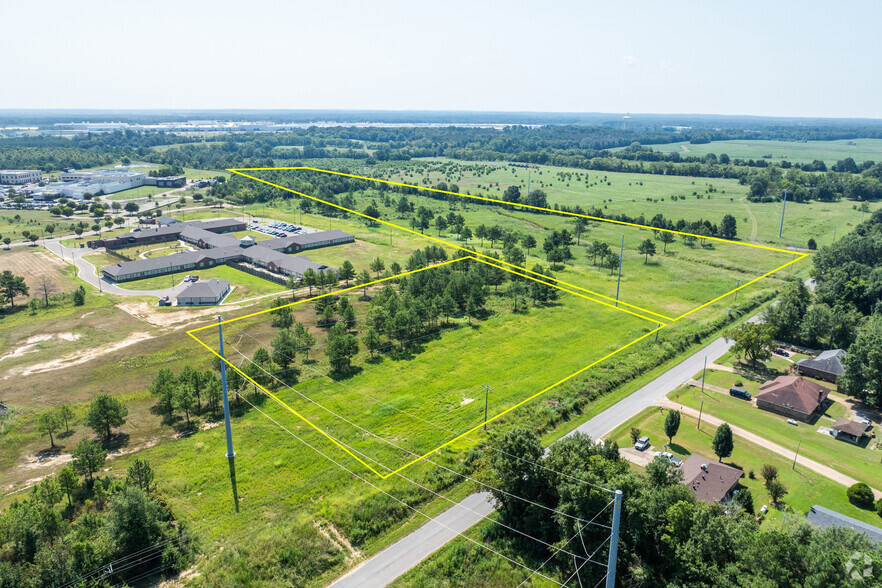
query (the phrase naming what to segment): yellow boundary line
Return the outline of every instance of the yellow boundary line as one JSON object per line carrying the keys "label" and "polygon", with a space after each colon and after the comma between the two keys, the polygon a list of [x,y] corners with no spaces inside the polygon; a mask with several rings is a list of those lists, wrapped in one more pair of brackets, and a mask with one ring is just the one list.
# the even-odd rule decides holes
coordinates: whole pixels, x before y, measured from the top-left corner
{"label": "yellow boundary line", "polygon": [[[728,296],[805,258],[808,254],[766,246],[735,241],[591,216],[436,189],[321,169],[303,166],[299,167],[232,168],[227,171],[321,203],[468,253],[468,255],[438,264],[361,284],[284,305],[188,330],[187,334],[279,404],[306,423],[383,480],[426,458],[433,453],[450,445],[486,425],[650,336],[669,325],[622,307],[627,307],[671,322],[675,322]],[[394,470],[386,466],[381,467],[392,471],[384,475],[354,453],[345,445],[301,415],[222,356],[194,334],[199,331],[271,312],[277,308],[286,307],[362,288],[456,262],[471,259],[561,290],[602,305],[657,324],[656,328],[606,355],[448,441],[436,448]],[[448,242],[347,208],[244,173],[246,171],[280,171],[284,170],[304,170],[326,173],[456,196],[561,215],[579,217],[597,221],[688,236],[794,255],[794,259],[675,318],[670,317],[567,283]],[[557,284],[561,284],[616,303],[616,305],[576,292]],[[527,273],[557,282],[553,284],[531,276]]]}
{"label": "yellow boundary line", "polygon": [[660,323],[655,329],[586,366],[500,413],[482,422],[470,429],[395,470],[387,466],[380,465],[391,472],[384,475],[356,454],[346,445],[316,425],[307,418],[292,408],[277,396],[258,383],[199,338],[195,333],[202,330],[216,327],[220,325],[264,314],[280,308],[288,307],[372,285],[469,259],[499,268],[549,286],[554,287],[616,310],[621,310],[633,316],[652,322],[656,321],[627,310],[618,309],[607,303],[556,286],[471,256],[466,256],[423,268],[376,280],[366,284],[362,284],[313,297],[231,319],[188,330],[187,334],[237,372],[249,382],[260,389],[280,405],[300,419],[381,478],[384,479],[424,459],[428,456],[528,402],[636,343],[646,337],[665,327],[668,323]]}

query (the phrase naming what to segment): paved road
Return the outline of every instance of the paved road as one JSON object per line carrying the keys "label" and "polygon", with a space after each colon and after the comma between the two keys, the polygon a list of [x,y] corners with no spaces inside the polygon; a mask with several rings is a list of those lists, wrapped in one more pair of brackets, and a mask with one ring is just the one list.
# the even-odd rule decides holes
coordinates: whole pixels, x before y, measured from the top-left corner
{"label": "paved road", "polygon": [[330,585],[333,588],[381,588],[386,586],[437,550],[493,511],[490,492],[480,492],[469,496],[412,533],[368,560]]}
{"label": "paved road", "polygon": [[[384,587],[415,566],[457,536],[452,529],[462,532],[477,523],[493,510],[488,500],[489,493],[483,492],[471,495],[462,502],[428,522],[422,527],[376,555],[330,585],[330,588],[369,587]],[[726,353],[734,343],[719,338],[624,399],[588,421],[567,435],[572,435],[579,431],[596,439],[608,433],[644,409],[657,404],[670,392],[686,382],[702,369],[705,359],[711,363]],[[459,506],[479,504],[481,508],[468,507],[471,511]]]}

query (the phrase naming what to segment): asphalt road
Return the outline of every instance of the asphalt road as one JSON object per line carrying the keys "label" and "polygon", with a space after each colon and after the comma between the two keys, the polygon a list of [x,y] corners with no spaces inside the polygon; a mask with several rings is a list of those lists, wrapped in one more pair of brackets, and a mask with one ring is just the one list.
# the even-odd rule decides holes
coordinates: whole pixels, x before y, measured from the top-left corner
{"label": "asphalt road", "polygon": [[[380,588],[386,586],[435,552],[462,532],[471,527],[493,511],[487,491],[472,495],[383,551],[377,554],[331,584],[329,588]],[[567,435],[572,435],[579,431],[596,439],[608,433],[644,409],[653,405],[667,394],[686,382],[702,369],[706,357],[709,364],[726,353],[733,343],[723,338],[719,338],[627,397],[588,421]]]}
{"label": "asphalt road", "polygon": [[471,495],[436,517],[409,535],[387,548],[331,584],[331,588],[383,588],[460,534],[494,511],[489,492],[479,492]]}

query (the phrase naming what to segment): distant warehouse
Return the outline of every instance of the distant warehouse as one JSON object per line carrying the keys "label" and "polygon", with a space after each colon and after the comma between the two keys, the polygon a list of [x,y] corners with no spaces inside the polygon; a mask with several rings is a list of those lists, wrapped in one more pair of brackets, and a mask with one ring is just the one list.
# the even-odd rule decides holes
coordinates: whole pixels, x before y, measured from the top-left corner
{"label": "distant warehouse", "polygon": [[0,184],[20,185],[29,183],[40,182],[42,179],[42,173],[38,170],[0,170]]}

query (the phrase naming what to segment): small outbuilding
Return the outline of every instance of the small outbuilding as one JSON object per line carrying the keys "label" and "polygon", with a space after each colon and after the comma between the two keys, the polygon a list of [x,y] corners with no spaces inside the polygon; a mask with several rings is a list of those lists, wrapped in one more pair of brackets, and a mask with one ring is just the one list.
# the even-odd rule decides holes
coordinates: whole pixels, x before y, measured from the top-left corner
{"label": "small outbuilding", "polygon": [[218,304],[230,293],[230,282],[226,280],[212,279],[193,283],[177,296],[177,305],[213,305]]}
{"label": "small outbuilding", "polygon": [[844,371],[843,361],[846,354],[845,350],[839,349],[822,351],[817,357],[804,359],[797,362],[796,367],[797,371],[802,375],[816,378],[836,384],[838,378]]}
{"label": "small outbuilding", "polygon": [[836,421],[830,428],[831,432],[837,439],[849,442],[855,444],[860,444],[861,440],[872,430],[872,425],[865,424],[861,422],[854,421],[847,418],[843,418]]}

